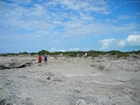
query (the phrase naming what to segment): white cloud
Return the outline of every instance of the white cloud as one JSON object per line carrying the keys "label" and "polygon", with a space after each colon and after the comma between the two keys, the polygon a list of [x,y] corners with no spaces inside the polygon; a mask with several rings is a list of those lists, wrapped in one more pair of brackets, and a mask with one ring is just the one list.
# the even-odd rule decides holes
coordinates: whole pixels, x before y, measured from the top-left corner
{"label": "white cloud", "polygon": [[124,20],[132,18],[131,17],[127,15],[123,15],[117,18],[120,20]]}
{"label": "white cloud", "polygon": [[126,39],[122,40],[119,42],[119,46],[124,47],[131,46],[129,47],[138,46],[140,47],[140,35],[129,35]]}
{"label": "white cloud", "polygon": [[119,46],[123,47],[124,45],[125,47],[125,42],[126,41],[122,40],[119,42]]}
{"label": "white cloud", "polygon": [[105,40],[100,40],[101,45],[102,43],[102,48],[101,46],[100,50],[104,50],[109,49],[109,48],[112,44],[113,42],[114,44],[115,39],[103,39]]}
{"label": "white cloud", "polygon": [[51,48],[50,51],[53,52],[57,51],[56,48]]}
{"label": "white cloud", "polygon": [[65,28],[66,32],[67,33],[63,34],[63,37],[70,37],[74,38],[78,37],[78,38],[80,37],[92,35],[100,35],[107,34],[105,35],[119,34],[123,32],[125,32],[129,30],[129,31],[135,28],[136,27],[135,24],[128,24],[120,26],[116,26],[112,24],[106,23],[94,22],[91,24],[85,24],[80,21],[69,21],[71,22],[67,22],[66,24],[64,23]]}
{"label": "white cloud", "polygon": [[118,49],[118,50],[123,47],[123,48],[132,47],[139,47],[140,49],[140,35],[130,35],[125,39],[115,39],[111,38],[113,39],[108,39],[100,40],[100,42],[102,45],[100,49],[101,50],[107,50]]}
{"label": "white cloud", "polygon": [[65,52],[67,50],[61,49],[51,48],[50,51],[53,52],[58,51]]}
{"label": "white cloud", "polygon": [[[51,52],[60,51],[65,52],[67,50],[61,49],[51,48],[50,50]],[[74,47],[76,48],[69,48],[69,51],[80,51],[80,48]]]}
{"label": "white cloud", "polygon": [[69,51],[80,51],[80,48],[70,48]]}
{"label": "white cloud", "polygon": [[[38,35],[42,34],[46,35],[46,32],[50,32],[55,31],[54,29],[58,26],[63,26],[64,28],[64,33],[58,32],[57,35],[61,35],[60,34],[64,37],[69,37],[74,38],[72,37],[77,37],[77,38],[89,35],[111,34],[112,34],[128,30],[131,30],[135,28],[135,24],[129,24],[121,26],[116,26],[112,24],[108,23],[109,24],[97,22],[96,21],[90,13],[91,12],[104,13],[108,12],[108,4],[103,0],[93,0],[86,2],[88,1],[78,0],[50,0],[52,1],[42,3],[42,5],[40,4],[36,4],[32,3],[32,6],[28,7],[23,7],[19,5],[21,2],[16,3],[12,5],[8,4],[9,3],[2,2],[4,6],[3,5],[4,10],[1,15],[4,18],[1,18],[0,24],[2,24],[2,27],[5,26],[7,27],[7,23],[10,27],[9,29],[8,27],[8,31],[13,30],[16,32],[10,32],[8,33],[17,34],[18,30],[22,29],[33,30],[41,31],[43,33],[33,33]],[[66,9],[73,10],[79,10],[81,11],[77,13],[76,11],[70,12],[60,12]],[[52,5],[53,6],[58,9],[57,12],[53,12],[47,8],[49,8],[49,5],[51,9],[53,9]],[[31,1],[29,0],[25,2],[24,3],[24,4],[31,3]],[[9,8],[14,8],[11,10],[7,9],[6,10],[7,4]],[[58,4],[62,7],[64,7],[62,9],[58,8]],[[52,36],[55,34],[50,34],[48,35]]]}
{"label": "white cloud", "polygon": [[98,13],[107,14],[109,13],[108,8],[108,4],[103,0],[90,0],[86,1],[80,0],[53,0],[49,2],[48,1],[47,6],[55,6],[60,5],[62,9],[69,10],[80,11],[78,10],[82,11],[81,10],[85,12],[92,12],[90,11]]}
{"label": "white cloud", "polygon": [[80,13],[80,18],[85,20],[89,20],[89,21],[93,20],[93,17],[89,15],[91,14],[88,14]]}

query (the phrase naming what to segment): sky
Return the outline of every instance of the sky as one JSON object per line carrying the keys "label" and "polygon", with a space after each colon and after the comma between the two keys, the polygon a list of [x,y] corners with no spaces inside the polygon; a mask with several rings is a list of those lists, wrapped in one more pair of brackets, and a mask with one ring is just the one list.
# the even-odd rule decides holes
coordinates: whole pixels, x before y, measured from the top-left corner
{"label": "sky", "polygon": [[11,52],[15,53],[27,51],[25,52],[37,52],[42,50],[46,50],[50,52],[61,51],[87,51],[91,50],[104,51],[116,50],[123,51],[135,51],[140,50],[140,0],[0,0],[0,53],[11,53]]}

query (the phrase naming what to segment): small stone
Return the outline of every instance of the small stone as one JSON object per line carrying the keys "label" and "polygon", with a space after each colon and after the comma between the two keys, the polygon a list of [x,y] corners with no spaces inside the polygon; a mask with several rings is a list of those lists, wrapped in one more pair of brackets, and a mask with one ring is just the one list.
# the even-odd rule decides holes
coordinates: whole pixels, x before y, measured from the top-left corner
{"label": "small stone", "polygon": [[49,78],[45,78],[48,80],[50,80],[50,77],[47,77]]}

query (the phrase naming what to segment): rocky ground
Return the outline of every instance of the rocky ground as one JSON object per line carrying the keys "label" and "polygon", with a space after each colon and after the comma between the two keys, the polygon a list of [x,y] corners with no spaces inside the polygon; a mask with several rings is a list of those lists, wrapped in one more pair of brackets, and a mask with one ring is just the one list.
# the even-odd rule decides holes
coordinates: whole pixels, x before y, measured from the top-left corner
{"label": "rocky ground", "polygon": [[138,58],[131,57],[120,59],[116,59],[112,57],[99,57],[93,58],[89,57],[85,58],[67,58],[63,57],[57,58],[50,57],[48,64],[42,63],[41,67],[36,63],[37,57],[0,57],[0,67],[5,70],[0,70],[0,105],[140,105],[140,59]]}

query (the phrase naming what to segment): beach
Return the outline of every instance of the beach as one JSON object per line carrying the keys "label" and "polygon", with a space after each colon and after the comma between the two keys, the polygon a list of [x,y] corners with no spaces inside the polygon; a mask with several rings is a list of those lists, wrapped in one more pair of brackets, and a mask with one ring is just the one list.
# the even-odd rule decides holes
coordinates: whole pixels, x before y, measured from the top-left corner
{"label": "beach", "polygon": [[[5,69],[0,70],[0,101],[4,103],[5,102],[5,105],[139,105],[140,103],[140,58],[136,57],[130,56],[126,58],[119,58],[119,59],[104,55],[106,56],[90,57],[66,57],[64,56],[55,58],[57,57],[50,56],[46,65],[42,60],[41,66],[38,66],[37,61],[37,57],[28,56],[26,57],[21,56],[15,57],[1,57],[0,65]],[[0,104],[0,105],[4,105],[4,104]]]}

